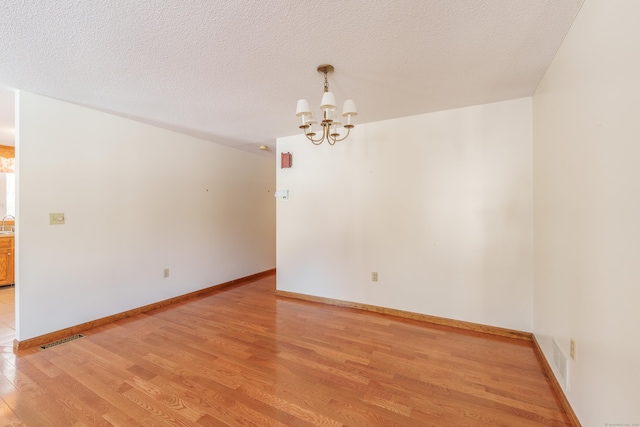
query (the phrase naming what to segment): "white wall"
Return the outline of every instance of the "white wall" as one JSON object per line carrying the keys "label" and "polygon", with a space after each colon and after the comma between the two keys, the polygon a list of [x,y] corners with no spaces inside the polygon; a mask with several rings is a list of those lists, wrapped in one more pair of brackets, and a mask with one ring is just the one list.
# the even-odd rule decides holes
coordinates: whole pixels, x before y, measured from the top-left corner
{"label": "white wall", "polygon": [[535,268],[534,331],[548,359],[552,360],[552,338],[556,339],[568,355],[570,337],[576,340],[576,360],[570,363],[570,390],[566,395],[584,426],[640,425],[640,140],[639,136],[640,116],[640,2],[633,0],[587,0],[534,95],[534,146]]}
{"label": "white wall", "polygon": [[[332,146],[314,146],[301,135],[278,139],[277,152],[293,152],[292,169],[277,169],[277,188],[290,190],[290,201],[277,201],[277,288],[282,290],[368,304],[527,331],[532,331],[532,243],[532,155],[531,102],[528,98],[356,126],[350,139]],[[380,274],[376,284],[370,280],[372,270]]]}
{"label": "white wall", "polygon": [[[97,111],[25,92],[19,92],[17,104],[18,216],[17,253],[17,339],[22,340],[273,268],[275,264],[275,215],[273,159],[255,155]],[[49,213],[65,212],[66,225],[48,225]],[[164,268],[170,268],[170,278],[163,278]]]}

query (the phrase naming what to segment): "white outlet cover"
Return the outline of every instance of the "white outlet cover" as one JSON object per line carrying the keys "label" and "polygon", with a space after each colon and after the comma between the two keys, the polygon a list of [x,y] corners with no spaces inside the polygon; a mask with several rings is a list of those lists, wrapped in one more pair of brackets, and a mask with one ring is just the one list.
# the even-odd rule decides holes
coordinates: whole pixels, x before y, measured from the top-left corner
{"label": "white outlet cover", "polygon": [[52,225],[61,225],[65,224],[65,214],[63,213],[50,213],[49,216],[49,224]]}

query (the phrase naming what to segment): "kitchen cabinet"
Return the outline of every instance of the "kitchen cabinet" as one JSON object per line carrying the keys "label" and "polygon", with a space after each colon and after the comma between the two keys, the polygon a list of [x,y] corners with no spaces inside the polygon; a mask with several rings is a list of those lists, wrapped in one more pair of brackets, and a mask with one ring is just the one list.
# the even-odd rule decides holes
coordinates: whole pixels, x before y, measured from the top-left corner
{"label": "kitchen cabinet", "polygon": [[0,238],[0,286],[14,284],[14,236],[4,236]]}

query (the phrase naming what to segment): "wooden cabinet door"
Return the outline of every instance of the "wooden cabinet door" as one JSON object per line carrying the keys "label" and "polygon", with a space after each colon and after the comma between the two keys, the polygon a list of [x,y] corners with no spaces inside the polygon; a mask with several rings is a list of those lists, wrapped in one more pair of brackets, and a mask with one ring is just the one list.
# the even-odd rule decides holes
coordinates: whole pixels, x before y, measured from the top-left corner
{"label": "wooden cabinet door", "polygon": [[0,238],[0,285],[6,285],[14,283],[14,263],[13,240],[12,236],[7,238]]}

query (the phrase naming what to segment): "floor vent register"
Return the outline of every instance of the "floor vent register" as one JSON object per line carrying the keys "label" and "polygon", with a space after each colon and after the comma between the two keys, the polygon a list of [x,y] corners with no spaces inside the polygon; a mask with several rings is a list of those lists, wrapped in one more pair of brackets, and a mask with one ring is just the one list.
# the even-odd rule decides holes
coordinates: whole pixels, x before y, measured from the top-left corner
{"label": "floor vent register", "polygon": [[63,344],[74,340],[79,339],[84,337],[85,336],[81,334],[77,334],[77,335],[72,336],[59,340],[53,342],[39,347],[41,348],[39,349],[43,350]]}

